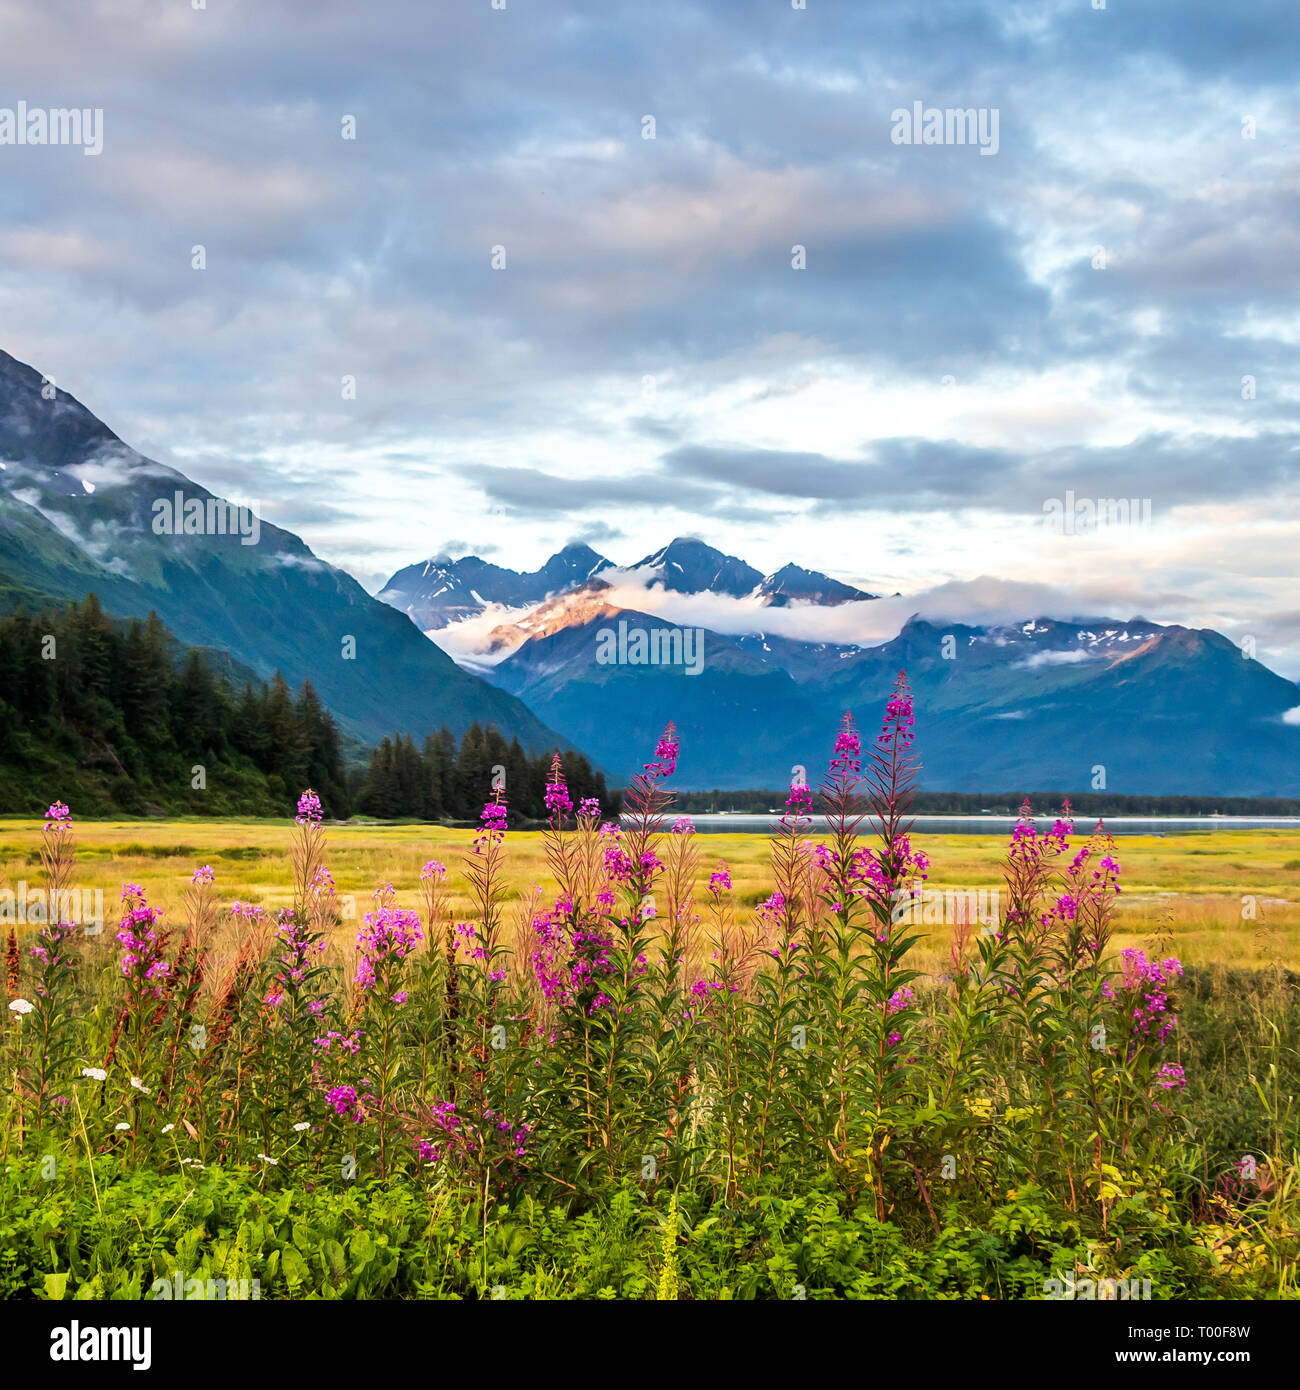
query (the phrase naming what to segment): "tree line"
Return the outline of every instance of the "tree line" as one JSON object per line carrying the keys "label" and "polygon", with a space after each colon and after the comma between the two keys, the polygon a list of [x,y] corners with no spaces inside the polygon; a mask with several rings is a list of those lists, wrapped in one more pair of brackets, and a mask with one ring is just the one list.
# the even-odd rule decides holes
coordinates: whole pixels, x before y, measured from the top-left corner
{"label": "tree line", "polygon": [[[340,732],[308,680],[294,693],[279,672],[269,683],[243,679],[228,654],[182,645],[152,611],[146,619],[114,620],[93,594],[62,609],[33,614],[20,610],[0,618],[0,802],[12,813],[40,813],[55,799],[65,800],[81,816],[169,814],[282,816],[291,814],[302,788],[314,787],[329,818],[344,819],[356,812],[381,818],[476,820],[497,776],[503,775],[511,819],[542,818],[552,750],[534,753],[490,726],[473,725],[459,740],[445,727],[417,748],[409,734],[385,738],[364,763],[347,768]],[[567,751],[562,757],[572,800],[596,798],[606,816],[618,805],[585,756]]]}
{"label": "tree line", "polygon": [[[517,738],[508,742],[497,728],[474,723],[458,743],[445,726],[417,747],[409,734],[385,738],[373,752],[367,770],[353,773],[350,789],[357,810],[365,815],[432,820],[477,820],[496,780],[501,780],[511,819],[545,819],[544,795],[554,749],[537,754],[524,750]],[[602,817],[616,814],[617,798],[608,791],[604,776],[581,754],[571,750],[561,754],[565,781],[575,809],[581,799],[594,798],[601,804]]]}

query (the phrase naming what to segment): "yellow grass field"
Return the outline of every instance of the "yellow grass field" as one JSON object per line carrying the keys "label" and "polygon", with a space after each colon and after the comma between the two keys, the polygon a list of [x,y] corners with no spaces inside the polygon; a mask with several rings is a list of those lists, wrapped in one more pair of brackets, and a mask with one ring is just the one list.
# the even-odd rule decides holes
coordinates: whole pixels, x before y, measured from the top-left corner
{"label": "yellow grass field", "polygon": [[[1300,830],[1232,830],[1116,838],[1116,855],[1122,866],[1124,891],[1118,902],[1116,945],[1143,944],[1163,931],[1171,936],[1171,947],[1185,962],[1245,966],[1274,964],[1300,969]],[[173,918],[196,865],[211,864],[223,901],[241,899],[275,909],[291,902],[288,850],[291,821],[178,819],[141,822],[84,822],[77,824],[77,889],[103,889],[106,921],[112,928],[122,882],[142,883],[152,902]],[[468,910],[462,866],[473,832],[442,827],[346,823],[328,827],[328,861],[342,899],[352,898],[356,917],[368,910],[375,887],[391,881],[402,905],[417,907],[420,865],[432,858],[447,864],[454,912]],[[928,887],[943,889],[995,888],[1000,882],[999,862],[1007,843],[1002,836],[920,835],[915,840],[933,860]],[[754,905],[769,894],[766,838],[747,834],[708,834],[698,836],[703,878],[722,859],[729,865],[738,905]],[[40,822],[0,820],[0,890],[40,886]],[[508,839],[511,888],[518,897],[538,883],[550,894],[540,833],[510,832]],[[943,969],[948,928],[936,925],[920,947],[920,968]]]}

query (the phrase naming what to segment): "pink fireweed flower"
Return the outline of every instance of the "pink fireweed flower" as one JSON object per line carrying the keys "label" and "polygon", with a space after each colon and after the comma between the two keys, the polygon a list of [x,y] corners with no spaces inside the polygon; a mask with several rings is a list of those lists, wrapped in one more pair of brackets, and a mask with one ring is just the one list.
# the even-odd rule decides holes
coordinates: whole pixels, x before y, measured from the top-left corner
{"label": "pink fireweed flower", "polygon": [[230,914],[235,917],[245,918],[251,922],[259,922],[265,918],[266,910],[263,906],[250,904],[237,900],[230,907]]}
{"label": "pink fireweed flower", "polygon": [[386,975],[390,966],[404,959],[423,938],[418,913],[389,906],[365,915],[363,929],[357,934],[356,943],[361,954],[356,977],[358,987],[369,992],[374,989],[381,973]]}
{"label": "pink fireweed flower", "polygon": [[125,948],[121,962],[122,974],[133,981],[136,988],[149,993],[155,998],[162,998],[162,985],[172,969],[162,954],[162,947],[155,929],[162,913],[148,905],[143,891],[138,885],[124,884],[121,897],[127,909],[121,918],[116,938]]}
{"label": "pink fireweed flower", "polygon": [[861,773],[861,748],[860,739],[851,713],[845,712],[836,741],[830,768],[832,773]]}
{"label": "pink fireweed flower", "polygon": [[624,884],[630,881],[634,873],[634,865],[629,855],[620,847],[616,846],[604,849],[604,867],[607,876],[615,883]]}
{"label": "pink fireweed flower", "polygon": [[813,806],[812,793],[805,781],[792,781],[785,805],[786,809],[784,819],[798,822],[811,817]]}
{"label": "pink fireweed flower", "polygon": [[626,884],[633,878],[635,866],[630,856],[623,847],[623,831],[616,822],[610,821],[600,827],[599,835],[602,848],[604,870],[607,877],[616,884]]}
{"label": "pink fireweed flower", "polygon": [[723,891],[729,891],[733,888],[727,865],[723,862],[716,871],[710,876],[708,889],[716,898]]}
{"label": "pink fireweed flower", "polygon": [[[708,1001],[716,991],[722,991],[725,987],[722,982],[714,981],[708,981],[701,979],[694,982],[690,991],[693,997],[702,1002]],[[737,987],[733,986],[733,991]]]}
{"label": "pink fireweed flower", "polygon": [[211,866],[203,866],[195,869],[192,879],[192,884],[211,884],[214,880],[214,872]]}
{"label": "pink fireweed flower", "polygon": [[307,789],[300,796],[297,806],[296,823],[300,825],[318,825],[322,818],[322,806],[319,796],[311,789]]}
{"label": "pink fireweed flower", "polygon": [[887,703],[881,732],[876,741],[881,744],[887,744],[896,736],[901,744],[911,744],[914,738],[913,723],[914,725],[913,702],[910,693],[904,689],[895,691]]}
{"label": "pink fireweed flower", "polygon": [[914,999],[913,991],[906,987],[901,987],[895,991],[886,1004],[885,1011],[887,1016],[898,1012],[908,1007]]}
{"label": "pink fireweed flower", "polygon": [[675,835],[692,835],[696,833],[696,827],[690,817],[686,816],[680,816],[675,819],[671,828],[671,833]]}
{"label": "pink fireweed flower", "polygon": [[758,905],[756,911],[760,917],[772,923],[779,921],[785,913],[787,901],[784,895],[779,891],[774,891],[765,901]]}
{"label": "pink fireweed flower", "polygon": [[544,802],[548,818],[562,820],[573,813],[573,805],[563,775],[561,762],[557,753],[552,762],[551,777],[547,784],[544,795]]}
{"label": "pink fireweed flower", "polygon": [[366,1082],[362,1080],[359,1088],[348,1084],[334,1086],[327,1091],[327,1102],[340,1117],[350,1120],[359,1125],[366,1119],[368,1105],[373,1104],[374,1098],[368,1091]]}
{"label": "pink fireweed flower", "polygon": [[600,812],[600,804],[597,798],[585,798],[580,801],[578,809],[578,818],[585,820],[593,820],[599,818]]}
{"label": "pink fireweed flower", "polygon": [[[278,1007],[283,1000],[286,991],[292,989],[295,993],[306,977],[312,945],[307,924],[299,922],[293,909],[289,908],[277,912],[275,934],[282,948],[279,958],[281,968],[264,1002],[273,1007]],[[318,953],[324,949],[325,943],[321,941],[315,945]]]}
{"label": "pink fireweed flower", "polygon": [[[877,855],[874,850],[867,846],[854,851],[851,859],[850,876],[851,880],[870,885],[882,890],[888,889],[888,879]],[[827,864],[823,867],[829,867],[830,851],[827,850]]]}
{"label": "pink fireweed flower", "polygon": [[[1172,957],[1158,962],[1148,960],[1142,949],[1130,948],[1121,951],[1123,1002],[1133,1023],[1133,1040],[1130,1045],[1130,1053],[1142,1042],[1162,1043],[1177,1026],[1177,1017],[1169,1011],[1169,985],[1184,972],[1181,962]],[[1103,984],[1102,996],[1109,1001],[1117,1000],[1117,992],[1108,980]]]}
{"label": "pink fireweed flower", "polygon": [[421,881],[433,880],[439,882],[445,881],[447,871],[445,864],[438,861],[430,860],[423,865],[420,876]]}
{"label": "pink fireweed flower", "polygon": [[475,836],[473,851],[477,854],[483,853],[490,845],[501,842],[507,830],[508,811],[505,802],[498,795],[484,805],[480,818],[480,824]]}
{"label": "pink fireweed flower", "polygon": [[45,815],[45,828],[47,832],[58,833],[71,828],[70,823],[70,812],[68,806],[61,801],[57,801],[47,808]]}
{"label": "pink fireweed flower", "polygon": [[668,778],[674,775],[679,754],[679,742],[674,725],[670,723],[660,738],[655,751],[655,761],[644,765],[644,771],[654,778]]}
{"label": "pink fireweed flower", "polygon": [[1157,1073],[1157,1081],[1162,1088],[1168,1090],[1185,1090],[1187,1082],[1184,1069],[1181,1065],[1170,1063],[1163,1064]]}
{"label": "pink fireweed flower", "polygon": [[489,1108],[483,1108],[479,1120],[460,1114],[454,1101],[436,1101],[427,1111],[429,1138],[417,1138],[414,1142],[415,1151],[420,1162],[436,1163],[472,1160],[485,1162],[494,1171],[515,1158],[523,1158],[532,1129],[528,1124],[515,1125]]}
{"label": "pink fireweed flower", "polygon": [[468,922],[455,924],[454,932],[460,939],[460,945],[468,959],[486,961],[489,957],[487,947],[479,941],[476,925]]}

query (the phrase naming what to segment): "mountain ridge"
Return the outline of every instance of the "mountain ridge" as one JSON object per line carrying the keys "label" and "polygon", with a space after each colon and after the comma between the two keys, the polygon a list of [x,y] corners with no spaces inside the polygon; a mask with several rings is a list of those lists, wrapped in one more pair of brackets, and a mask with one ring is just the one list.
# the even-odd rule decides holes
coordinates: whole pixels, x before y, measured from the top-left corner
{"label": "mountain ridge", "polygon": [[368,595],[352,576],[318,558],[299,537],[258,517],[255,544],[240,535],[158,531],[158,505],[179,490],[205,507],[223,500],[175,469],[139,454],[67,392],[7,353],[0,355],[0,571],[11,583],[63,602],[95,592],[107,611],[122,618],[156,613],[182,643],[225,650],[267,680],[279,669],[293,687],[309,678],[346,733],[373,743],[397,727],[421,737],[445,724],[459,735],[475,722],[490,723],[534,748],[568,744],[512,696],[457,666],[402,614]]}

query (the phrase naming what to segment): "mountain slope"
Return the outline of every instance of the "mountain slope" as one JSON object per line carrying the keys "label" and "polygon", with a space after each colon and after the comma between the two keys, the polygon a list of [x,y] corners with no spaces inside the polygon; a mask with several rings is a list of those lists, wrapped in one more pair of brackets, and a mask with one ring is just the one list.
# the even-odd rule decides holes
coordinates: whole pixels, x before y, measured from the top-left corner
{"label": "mountain slope", "polygon": [[445,723],[458,735],[476,721],[495,723],[505,734],[540,749],[557,738],[515,698],[460,669],[402,614],[368,595],[350,576],[318,559],[298,537],[247,514],[248,535],[159,531],[178,493],[208,518],[222,519],[217,498],[176,470],[138,455],[66,391],[42,393],[41,374],[0,352],[0,577],[60,600],[95,592],[109,613],[142,617],[152,608],[185,644],[221,648],[265,678],[280,670],[293,687],[309,678],[344,730],[372,742],[397,728],[420,737]]}
{"label": "mountain slope", "polygon": [[[755,775],[788,782],[793,764],[806,760],[809,733],[818,723],[815,705],[785,672],[763,662],[722,635],[699,629],[683,630],[641,611],[617,608],[605,600],[598,584],[532,614],[529,633],[491,673],[502,687],[515,693],[557,730],[582,729],[584,749],[606,767],[619,785],[647,761],[664,726],[671,720],[678,726],[683,748],[682,786],[753,786]],[[645,654],[636,651],[636,634],[676,634],[675,638],[660,638],[661,650],[677,643],[667,654],[683,658],[666,663],[638,662],[636,656],[655,654],[649,640]]]}
{"label": "mountain slope", "polygon": [[831,606],[853,601],[869,600],[876,596],[843,583],[818,572],[807,570],[795,564],[787,564],[776,572],[763,578],[757,590],[768,606],[785,607],[798,601]]}
{"label": "mountain slope", "polygon": [[874,711],[883,701],[898,670],[905,667],[914,691],[928,787],[956,791],[1029,784],[1121,793],[1293,796],[1300,792],[1300,729],[1282,718],[1300,703],[1296,685],[1250,659],[1220,634],[1139,621],[1066,623],[1040,618],[1015,627],[984,629],[910,621],[896,639],[844,661],[820,687],[827,704]]}
{"label": "mountain slope", "polygon": [[1258,664],[1218,633],[1138,621],[1066,623],[1039,618],[1011,627],[938,626],[913,618],[892,641],[873,647],[795,641],[769,634],[733,638],[703,633],[704,668],[694,677],[677,668],[599,664],[599,635],[623,622],[649,630],[671,627],[660,618],[611,606],[598,583],[552,602],[492,634],[500,660],[491,677],[529,702],[542,716],[622,775],[631,769],[628,754],[671,717],[684,729],[679,784],[695,788],[782,787],[797,763],[820,775],[842,710],[852,709],[869,737],[899,669],[906,669],[914,691],[924,788],[964,792],[1031,785],[1132,794],[1300,796],[1300,728],[1283,718],[1300,704],[1296,685]]}

